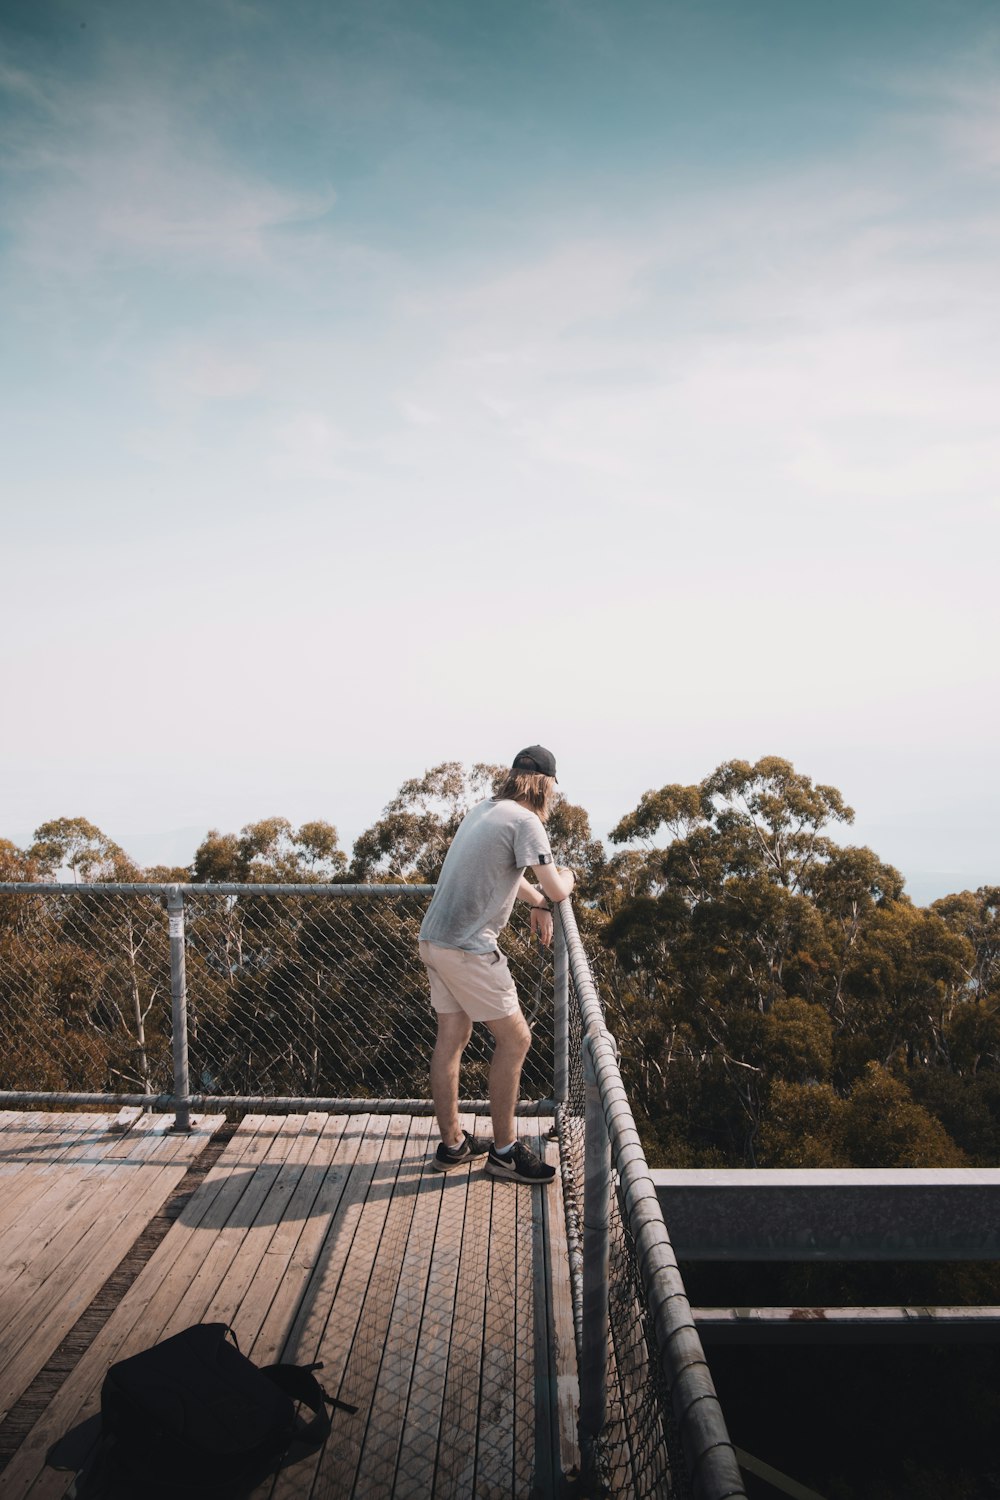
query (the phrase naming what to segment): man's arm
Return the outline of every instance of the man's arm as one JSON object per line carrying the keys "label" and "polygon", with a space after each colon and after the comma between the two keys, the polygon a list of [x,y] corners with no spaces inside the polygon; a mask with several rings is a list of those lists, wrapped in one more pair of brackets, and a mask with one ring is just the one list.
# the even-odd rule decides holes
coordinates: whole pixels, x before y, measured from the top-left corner
{"label": "man's arm", "polygon": [[570,868],[547,864],[533,866],[533,871],[542,890],[551,902],[557,903],[571,894],[575,884],[574,874]]}
{"label": "man's arm", "polygon": [[530,882],[522,874],[517,890],[517,898],[524,901],[533,906],[547,908],[549,903],[538,887]]}
{"label": "man's arm", "polygon": [[532,867],[540,885],[535,886],[522,875],[517,890],[517,896],[531,905],[531,930],[545,946],[551,945],[553,934],[553,923],[550,902],[557,902],[569,895],[575,883],[575,878],[571,870],[547,864]]}

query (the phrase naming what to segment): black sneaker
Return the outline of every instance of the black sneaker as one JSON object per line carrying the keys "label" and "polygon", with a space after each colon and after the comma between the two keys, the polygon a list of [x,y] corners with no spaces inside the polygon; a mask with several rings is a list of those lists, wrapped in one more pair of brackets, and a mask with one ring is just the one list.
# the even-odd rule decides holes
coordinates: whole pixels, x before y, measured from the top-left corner
{"label": "black sneaker", "polygon": [[476,1138],[467,1131],[463,1131],[464,1139],[462,1145],[457,1148],[451,1148],[440,1142],[431,1164],[434,1170],[447,1172],[467,1163],[473,1159],[484,1155],[491,1149],[490,1144]]}
{"label": "black sneaker", "polygon": [[527,1184],[549,1184],[556,1176],[556,1168],[546,1163],[536,1154],[517,1140],[509,1152],[499,1154],[492,1145],[489,1150],[485,1169],[487,1173],[498,1178]]}

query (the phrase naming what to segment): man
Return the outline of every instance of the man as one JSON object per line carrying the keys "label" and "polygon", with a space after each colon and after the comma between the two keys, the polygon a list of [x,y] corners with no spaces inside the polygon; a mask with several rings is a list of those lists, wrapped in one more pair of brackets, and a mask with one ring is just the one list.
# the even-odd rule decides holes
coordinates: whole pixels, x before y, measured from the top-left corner
{"label": "man", "polygon": [[[486,1172],[504,1181],[547,1184],[556,1171],[516,1138],[515,1115],[521,1069],[532,1040],[508,966],[497,941],[517,898],[531,904],[531,930],[548,946],[553,934],[552,904],[568,896],[576,883],[571,871],[554,865],[545,826],[555,796],[556,764],[551,752],[537,744],[519,752],[498,794],[472,808],[463,820],[450,847],[420,931],[419,953],[427,968],[432,1004],[437,1013],[437,1037],[431,1063],[431,1093],[442,1139],[431,1165],[445,1172],[486,1154]],[[459,1127],[458,1106],[460,1061],[476,1021],[485,1023],[496,1039],[488,1083],[494,1140],[489,1146]],[[537,887],[524,878],[527,867],[534,869]]]}

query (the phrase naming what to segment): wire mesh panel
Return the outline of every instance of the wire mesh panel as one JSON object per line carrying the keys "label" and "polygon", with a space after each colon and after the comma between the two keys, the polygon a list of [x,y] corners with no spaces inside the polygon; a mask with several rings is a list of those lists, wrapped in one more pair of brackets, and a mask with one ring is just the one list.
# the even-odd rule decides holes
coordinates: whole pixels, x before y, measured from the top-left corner
{"label": "wire mesh panel", "polygon": [[[190,1089],[193,1094],[371,1098],[427,1098],[429,1057],[436,1032],[425,972],[418,955],[418,931],[427,903],[427,895],[304,895],[260,894],[249,889],[232,896],[197,890],[185,892]],[[531,945],[527,924],[520,918],[510,925],[503,941],[525,1010],[535,1015],[535,1040],[522,1077],[522,1097],[543,1098],[551,1096],[552,1058],[551,961]],[[477,1027],[462,1064],[462,1092],[468,1097],[486,1097],[491,1041],[485,1028]]]}
{"label": "wire mesh panel", "polygon": [[[190,1094],[222,1097],[366,1099],[429,1098],[428,1072],[436,1025],[416,943],[429,892],[334,886],[292,889],[183,887],[188,1055]],[[170,952],[165,887],[7,888],[0,890],[0,1089],[27,1092],[168,1095],[173,1081]],[[552,1098],[552,957],[531,940],[526,913],[518,908],[502,940],[535,1038],[522,1075],[522,1099]],[[484,1027],[477,1027],[462,1066],[462,1092],[466,1098],[486,1098],[492,1041]]]}
{"label": "wire mesh panel", "polygon": [[559,907],[560,944],[565,943],[572,993],[569,1013],[573,1029],[565,1102],[557,1111],[565,1195],[570,1208],[567,1229],[571,1245],[571,1272],[580,1372],[580,1459],[585,1493],[643,1497],[693,1497],[697,1500],[735,1500],[746,1492],[656,1196],[621,1075],[618,1054],[569,901]]}
{"label": "wire mesh panel", "polygon": [[157,1094],[169,1088],[172,1080],[169,947],[164,902],[159,892],[122,895],[28,890],[0,893],[0,1088],[23,1091],[88,1092]]}
{"label": "wire mesh panel", "polygon": [[[691,1493],[680,1439],[652,1337],[633,1240],[620,1207],[618,1175],[613,1168],[609,1238],[609,1357],[606,1422],[598,1443],[599,1476],[610,1496],[680,1500]],[[573,1283],[578,1349],[581,1343],[582,1291],[582,1240],[584,1216],[584,1141],[585,1093],[581,1012],[575,985],[570,977],[570,1059],[568,1097],[560,1115],[560,1153]]]}

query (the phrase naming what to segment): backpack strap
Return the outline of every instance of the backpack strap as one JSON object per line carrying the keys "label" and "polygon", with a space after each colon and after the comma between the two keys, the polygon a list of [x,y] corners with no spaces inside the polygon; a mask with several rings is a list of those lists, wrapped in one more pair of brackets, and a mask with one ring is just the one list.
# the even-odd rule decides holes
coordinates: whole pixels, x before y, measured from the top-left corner
{"label": "backpack strap", "polygon": [[[295,1441],[310,1446],[321,1446],[329,1435],[332,1421],[325,1407],[329,1406],[353,1414],[357,1412],[358,1407],[329,1395],[317,1381],[313,1372],[323,1368],[323,1361],[306,1365],[279,1363],[258,1367],[261,1373],[294,1401],[308,1406],[314,1413],[313,1420],[305,1422],[298,1416]],[[238,1351],[237,1336],[230,1325],[219,1325],[231,1338]]]}
{"label": "backpack strap", "polygon": [[326,1406],[338,1408],[352,1414],[359,1409],[355,1406],[328,1395],[312,1372],[323,1367],[320,1362],[306,1366],[283,1363],[260,1367],[260,1372],[294,1401],[301,1402],[315,1413],[311,1421],[304,1423],[300,1417],[296,1439],[312,1446],[321,1446],[331,1431],[331,1420]]}

